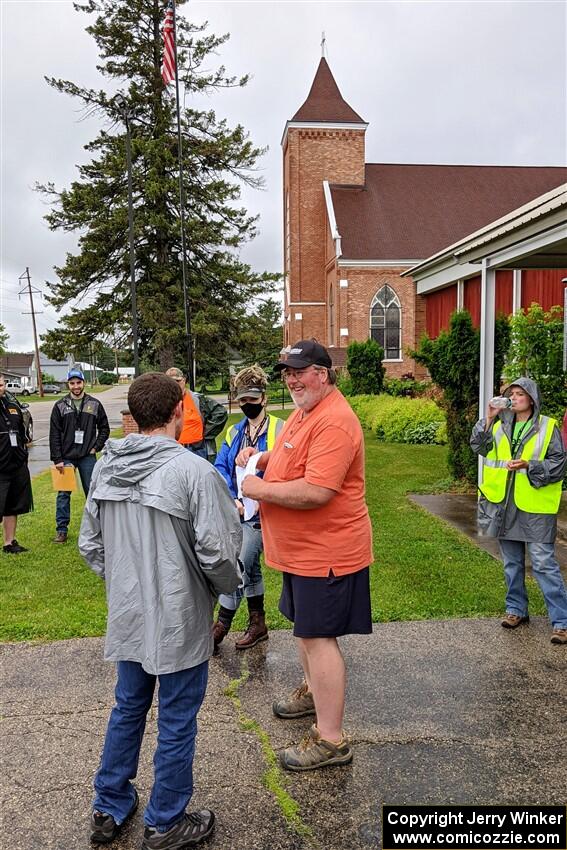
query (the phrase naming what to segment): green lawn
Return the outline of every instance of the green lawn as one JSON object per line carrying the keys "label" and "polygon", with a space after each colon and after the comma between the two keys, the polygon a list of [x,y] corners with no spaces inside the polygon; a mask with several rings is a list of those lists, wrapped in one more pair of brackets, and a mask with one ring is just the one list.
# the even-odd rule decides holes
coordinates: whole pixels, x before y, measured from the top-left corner
{"label": "green lawn", "polygon": [[[429,488],[446,475],[446,447],[378,443],[372,434],[366,433],[367,497],[374,533],[375,562],[372,567],[372,608],[374,621],[406,620],[436,618],[496,616],[503,612],[504,588],[501,565],[448,526],[409,502],[405,493]],[[0,588],[3,604],[0,640],[8,641],[32,639],[47,640],[103,634],[105,626],[104,584],[85,565],[77,551],[76,543],[83,501],[82,492],[72,495],[72,520],[68,543],[60,546],[51,542],[54,535],[55,494],[51,490],[49,473],[43,473],[34,480],[35,512],[19,519],[18,539],[32,551],[18,556],[0,555]],[[277,611],[281,577],[276,571],[265,569],[267,620],[271,628],[286,628],[290,625]],[[545,613],[543,601],[534,581],[528,578],[532,614]],[[247,610],[243,604],[235,621],[235,628],[244,628]],[[277,415],[288,417],[290,410]],[[234,414],[229,421],[239,419]]]}
{"label": "green lawn", "polygon": [[[18,394],[16,397],[18,401],[27,403],[34,402],[46,402],[58,400],[68,394],[68,390],[64,390],[63,392],[57,393],[48,393],[41,397],[36,393],[25,395]],[[93,395],[105,392],[107,390],[111,387],[107,385],[97,385],[91,386],[87,383],[85,386],[85,392],[88,394]]]}

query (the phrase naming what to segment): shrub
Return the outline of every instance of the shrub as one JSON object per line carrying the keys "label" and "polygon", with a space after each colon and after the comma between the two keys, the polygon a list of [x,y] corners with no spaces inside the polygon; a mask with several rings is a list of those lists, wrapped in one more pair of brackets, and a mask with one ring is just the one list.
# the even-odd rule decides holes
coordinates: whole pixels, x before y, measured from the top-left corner
{"label": "shrub", "polygon": [[103,372],[99,377],[99,383],[102,385],[112,385],[118,383],[119,378],[116,374],[108,372]]}
{"label": "shrub", "polygon": [[382,390],[385,370],[382,365],[384,351],[375,340],[370,339],[364,342],[352,342],[347,349],[347,368],[352,384],[352,391],[353,395],[366,394],[379,394]]}
{"label": "shrub", "polygon": [[[475,484],[477,477],[477,460],[469,445],[472,428],[479,417],[478,408],[480,352],[480,333],[473,326],[470,314],[465,310],[452,313],[448,331],[442,331],[436,339],[422,338],[419,349],[411,354],[417,361],[427,367],[433,380],[443,391],[442,406],[446,413],[447,435],[449,448],[448,463],[451,474],[458,479],[465,478]],[[506,317],[500,316],[496,318],[494,370],[495,378],[494,394],[498,393],[505,357],[510,341],[510,326]]]}
{"label": "shrub", "polygon": [[560,306],[553,307],[546,313],[539,304],[533,303],[528,310],[521,310],[510,318],[511,334],[511,342],[505,367],[505,378],[509,382],[521,376],[528,376],[537,382],[541,395],[543,412],[556,418],[561,421],[567,406],[567,375],[563,369],[563,338],[564,328],[562,315],[563,311]]}
{"label": "shrub", "polygon": [[412,378],[385,378],[383,388],[384,392],[390,395],[398,397],[418,397],[422,395],[428,387],[429,382],[421,381],[417,381]]}
{"label": "shrub", "polygon": [[421,444],[447,444],[447,434],[444,412],[432,401],[421,399],[397,398],[384,394],[377,396],[354,396],[348,400],[363,426],[373,431],[377,439],[387,442],[393,442]]}
{"label": "shrub", "polygon": [[338,375],[337,380],[337,386],[341,393],[346,396],[350,396],[354,395],[353,391],[352,380],[349,375],[345,371],[341,371]]}

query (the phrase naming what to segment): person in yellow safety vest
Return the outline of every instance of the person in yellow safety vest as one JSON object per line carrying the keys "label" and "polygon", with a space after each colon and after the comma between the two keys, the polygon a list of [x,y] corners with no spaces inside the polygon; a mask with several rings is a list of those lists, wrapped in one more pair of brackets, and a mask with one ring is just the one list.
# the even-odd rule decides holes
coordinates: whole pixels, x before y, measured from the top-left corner
{"label": "person in yellow safety vest", "polygon": [[245,417],[229,428],[214,465],[225,480],[241,517],[243,540],[240,558],[243,568],[243,584],[233,594],[220,594],[218,619],[214,625],[214,653],[218,654],[218,647],[230,629],[232,622],[243,596],[247,599],[249,618],[248,626],[242,638],[236,641],[235,646],[237,650],[245,650],[268,638],[268,632],[265,622],[264,599],[264,586],[260,561],[263,545],[258,503],[246,504],[239,492],[236,470],[236,457],[242,449],[249,446],[257,447],[259,451],[272,450],[284,422],[266,412],[268,375],[256,364],[240,371],[233,379],[234,394]]}
{"label": "person in yellow safety vest", "polygon": [[470,441],[473,451],[484,458],[482,480],[479,484],[478,523],[480,533],[497,538],[503,559],[506,585],[506,613],[501,623],[504,628],[513,629],[529,622],[527,593],[525,583],[525,549],[529,554],[533,573],[543,594],[553,629],[551,642],[556,645],[567,645],[567,591],[554,550],[562,485],[567,463],[567,455],[557,421],[540,413],[540,394],[537,384],[529,378],[519,377],[502,393],[512,401],[512,407],[504,410],[488,405],[486,416],[474,426]]}
{"label": "person in yellow safety vest", "polygon": [[200,456],[214,464],[216,456],[216,436],[221,433],[226,423],[228,415],[224,405],[205,395],[187,389],[185,374],[177,367],[172,367],[164,373],[178,383],[183,393],[183,427],[178,442],[193,453]]}

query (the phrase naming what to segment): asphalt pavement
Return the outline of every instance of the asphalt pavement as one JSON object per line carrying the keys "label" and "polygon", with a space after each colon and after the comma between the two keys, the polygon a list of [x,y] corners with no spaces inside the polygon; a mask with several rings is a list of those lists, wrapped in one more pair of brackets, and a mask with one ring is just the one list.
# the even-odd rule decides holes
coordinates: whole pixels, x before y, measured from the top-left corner
{"label": "asphalt pavement", "polygon": [[[275,754],[307,733],[311,718],[283,722],[272,715],[271,702],[298,684],[300,672],[290,631],[272,632],[268,641],[245,653],[234,651],[235,635],[229,634],[218,657],[211,660],[208,693],[200,715],[194,775],[195,791],[191,807],[210,807],[218,814],[216,833],[208,846],[215,850],[360,850],[382,847],[381,804],[564,805],[567,797],[567,648],[550,645],[550,626],[544,618],[533,618],[529,626],[506,632],[496,619],[377,623],[371,636],[345,638],[341,642],[349,670],[345,726],[353,741],[353,764],[299,774],[286,774],[275,767]],[[27,643],[0,646],[3,728],[1,784],[3,824],[0,845],[11,850],[87,850],[93,775],[97,768],[108,715],[113,702],[114,667],[102,661],[102,639],[79,639],[40,645]],[[113,846],[118,850],[139,849],[143,828],[143,810],[150,794],[157,708],[149,713],[137,778],[141,807]]]}

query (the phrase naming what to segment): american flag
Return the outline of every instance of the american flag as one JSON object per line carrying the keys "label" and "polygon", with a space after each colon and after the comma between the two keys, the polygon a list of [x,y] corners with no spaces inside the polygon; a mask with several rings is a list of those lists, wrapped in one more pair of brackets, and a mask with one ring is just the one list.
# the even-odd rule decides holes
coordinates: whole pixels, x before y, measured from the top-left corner
{"label": "american flag", "polygon": [[175,41],[174,18],[174,0],[168,0],[163,29],[164,52],[161,73],[163,81],[166,86],[175,79]]}

